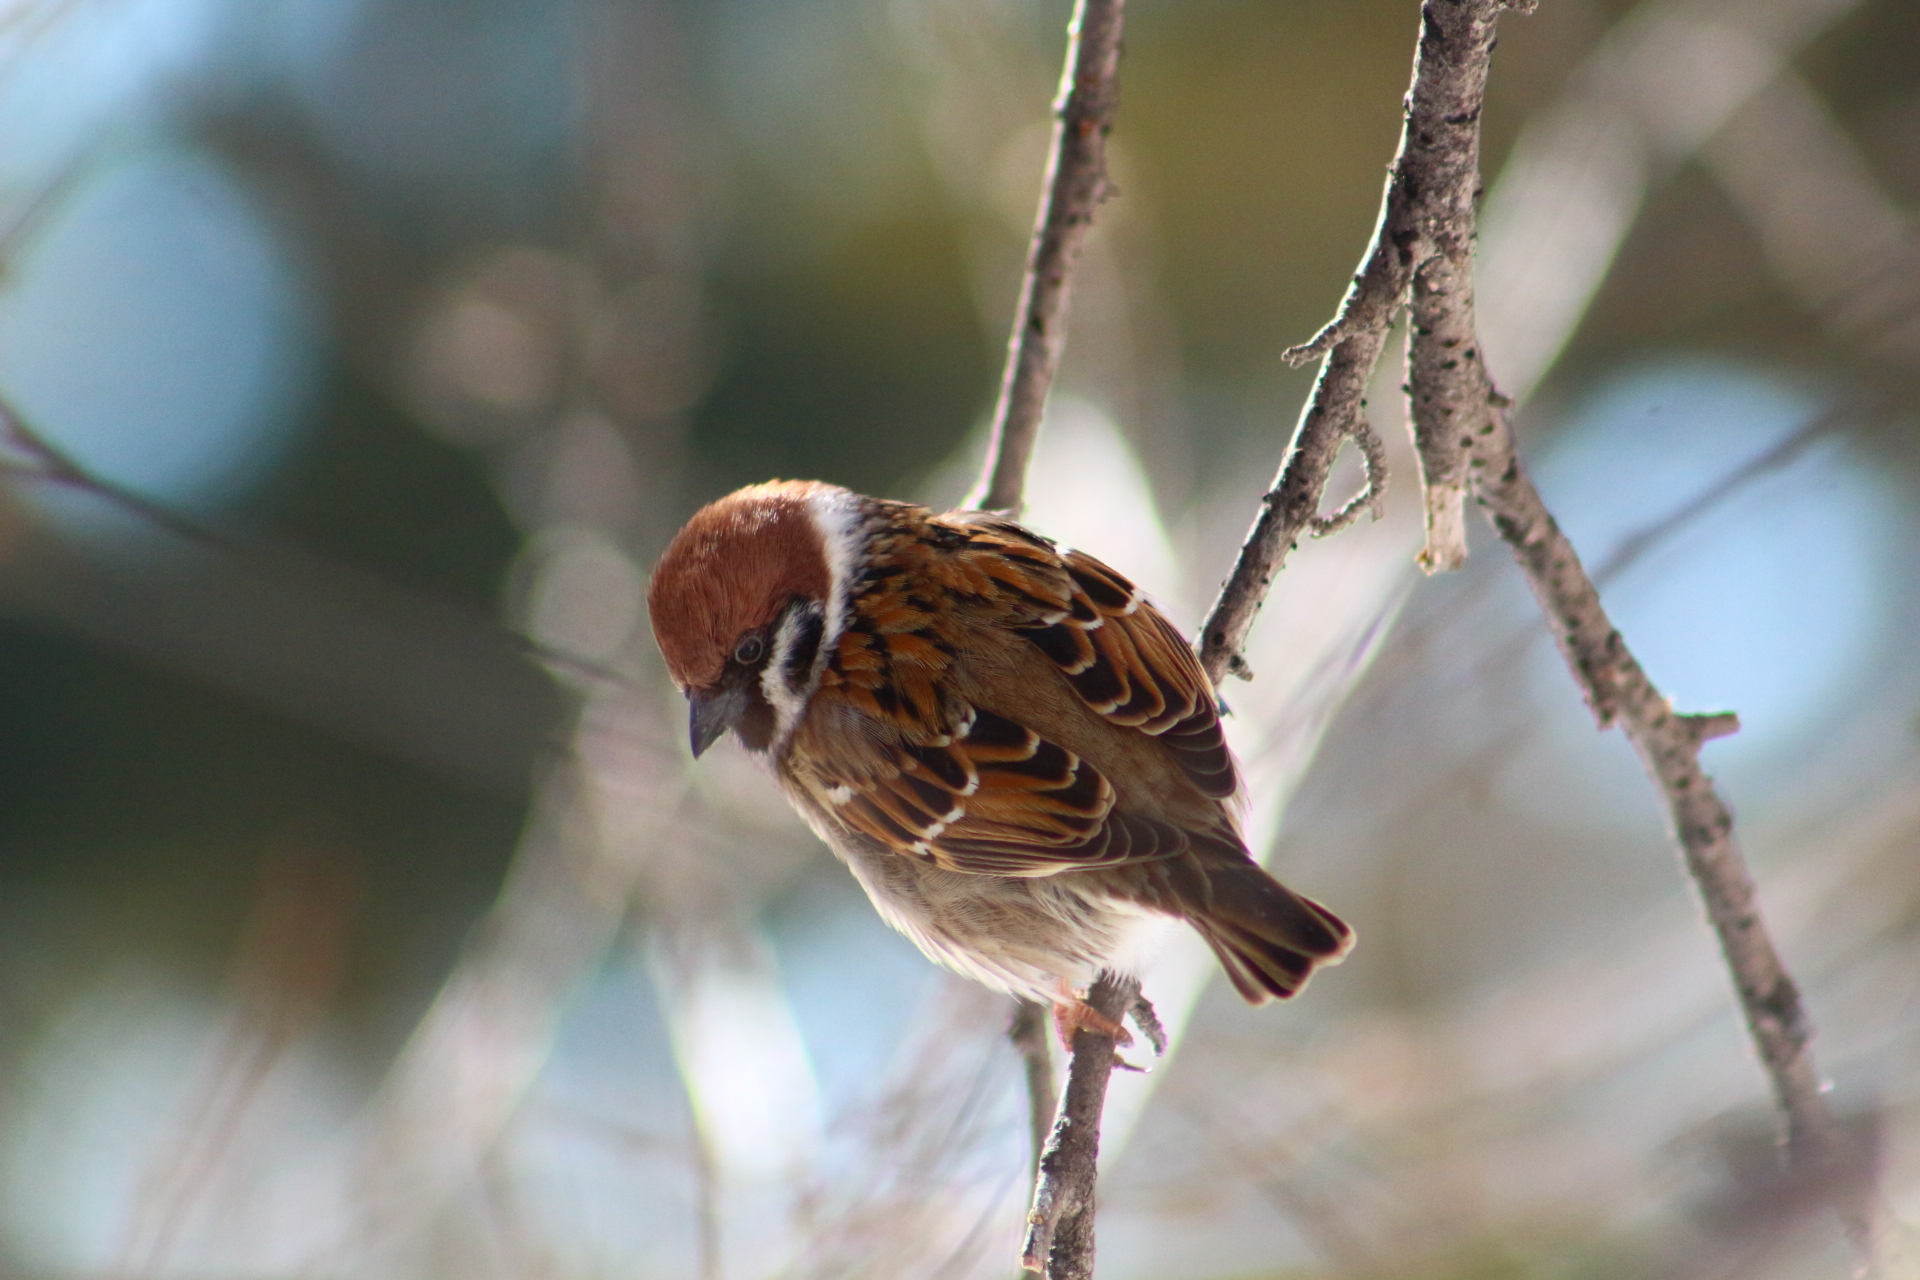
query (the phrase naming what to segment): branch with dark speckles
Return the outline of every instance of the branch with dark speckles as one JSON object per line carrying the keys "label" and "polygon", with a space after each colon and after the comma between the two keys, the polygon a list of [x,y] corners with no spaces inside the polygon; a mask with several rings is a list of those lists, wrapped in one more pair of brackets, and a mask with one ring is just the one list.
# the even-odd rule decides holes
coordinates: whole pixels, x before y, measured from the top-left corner
{"label": "branch with dark speckles", "polygon": [[[1334,533],[1367,509],[1377,511],[1387,478],[1382,447],[1366,416],[1365,393],[1395,320],[1412,292],[1417,312],[1421,276],[1441,277],[1470,265],[1472,208],[1478,182],[1479,122],[1500,0],[1453,0],[1426,4],[1398,152],[1391,165],[1375,234],[1334,320],[1311,341],[1285,353],[1294,364],[1320,359],[1322,368],[1271,490],[1266,494],[1240,555],[1202,629],[1199,648],[1202,664],[1217,684],[1231,671],[1244,674],[1240,651],[1274,578],[1301,536]],[[1429,539],[1422,559],[1433,568],[1464,563],[1462,467],[1448,452],[1450,436],[1434,412],[1415,416],[1415,429],[1429,483],[1427,498]],[[1335,512],[1323,518],[1320,508],[1333,462],[1349,439],[1358,446],[1367,467],[1362,491]]]}
{"label": "branch with dark speckles", "polygon": [[[1109,1081],[1118,1062],[1115,1037],[1083,1025],[1073,1034],[1065,1090],[1046,1145],[1041,1151],[1021,1263],[1025,1271],[1042,1274],[1048,1280],[1092,1280],[1095,1254],[1095,1192],[1101,1120]],[[1103,973],[1088,992],[1086,1003],[1115,1026],[1131,1013],[1157,1049],[1164,1050],[1164,1039],[1148,1005],[1142,1016],[1138,980]]]}
{"label": "branch with dark speckles", "polygon": [[[1595,585],[1542,501],[1515,452],[1503,398],[1485,366],[1475,329],[1472,272],[1482,102],[1496,23],[1502,0],[1427,0],[1399,152],[1392,165],[1374,239],[1333,323],[1288,358],[1324,362],[1277,479],[1201,635],[1202,664],[1217,684],[1230,670],[1245,674],[1239,651],[1273,579],[1301,535],[1327,532],[1377,498],[1383,476],[1362,398],[1394,320],[1408,308],[1408,405],[1424,495],[1427,540],[1419,561],[1430,573],[1466,564],[1465,499],[1476,499],[1526,575],[1564,657],[1602,729],[1617,724],[1628,735],[1668,808],[1672,829],[1725,957],[1749,1031],[1785,1123],[1792,1171],[1830,1200],[1862,1261],[1871,1265],[1876,1200],[1865,1163],[1841,1133],[1827,1105],[1810,1048],[1812,1025],[1760,914],[1755,884],[1733,836],[1733,818],[1699,763],[1703,743],[1739,730],[1734,714],[1682,715],[1653,684],[1605,613]],[[1333,460],[1349,438],[1359,443],[1369,462],[1365,490],[1332,518],[1318,516]]]}
{"label": "branch with dark speckles", "polygon": [[1626,733],[1667,806],[1671,828],[1725,958],[1748,1029],[1785,1124],[1789,1169],[1803,1185],[1817,1189],[1831,1203],[1864,1269],[1875,1259],[1876,1198],[1866,1160],[1839,1128],[1828,1106],[1810,1044],[1814,1031],[1799,993],[1766,928],[1754,880],[1733,834],[1733,815],[1700,765],[1703,743],[1739,731],[1737,715],[1678,713],[1647,675],[1610,619],[1578,555],[1549,512],[1515,452],[1504,405],[1490,386],[1465,456],[1470,489],[1526,575],[1558,645],[1601,728],[1616,724]]}

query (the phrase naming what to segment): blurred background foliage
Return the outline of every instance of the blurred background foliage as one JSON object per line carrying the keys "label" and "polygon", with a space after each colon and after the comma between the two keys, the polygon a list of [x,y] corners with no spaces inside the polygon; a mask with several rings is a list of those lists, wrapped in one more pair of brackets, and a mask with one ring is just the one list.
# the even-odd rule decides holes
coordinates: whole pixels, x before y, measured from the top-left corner
{"label": "blurred background foliage", "polygon": [[[0,398],[95,475],[188,521],[168,528],[108,497],[45,481],[14,439],[0,525],[0,1273],[17,1276],[961,1276],[1006,1274],[1021,1208],[1024,1122],[1000,1002],[948,983],[891,933],[737,752],[690,770],[642,615],[646,565],[696,505],[768,476],[816,476],[882,495],[956,501],[989,409],[1040,173],[1066,4],[972,0],[8,0],[0,5]],[[1175,1058],[1116,1104],[1101,1232],[1104,1276],[1831,1276],[1847,1265],[1833,1232],[1779,1170],[1762,1080],[1626,743],[1595,734],[1497,543],[1455,578],[1418,582],[1406,458],[1387,519],[1294,556],[1233,701],[1257,796],[1248,830],[1289,878],[1357,922],[1360,950],[1295,1006],[1246,1011],[1175,945],[1147,983],[1182,1035]],[[1485,340],[1553,502],[1655,679],[1688,710],[1740,709],[1746,731],[1711,748],[1788,955],[1808,988],[1838,1104],[1872,1149],[1893,1207],[1920,1216],[1920,676],[1914,653],[1920,382],[1920,6],[1909,0],[1552,0],[1503,24],[1486,120]],[[1416,30],[1412,0],[1134,0],[1109,204],[1078,279],[1072,346],[1034,479],[1034,521],[1133,572],[1190,628],[1235,549],[1312,376],[1279,358],[1329,317],[1373,223]],[[1372,401],[1383,429],[1400,420],[1389,369]]]}

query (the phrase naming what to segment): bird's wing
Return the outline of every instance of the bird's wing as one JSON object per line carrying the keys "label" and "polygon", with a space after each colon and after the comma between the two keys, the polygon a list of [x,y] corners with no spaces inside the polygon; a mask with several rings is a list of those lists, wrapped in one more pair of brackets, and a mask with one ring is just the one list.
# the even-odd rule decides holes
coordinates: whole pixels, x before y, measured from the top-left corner
{"label": "bird's wing", "polygon": [[1208,839],[1238,850],[1230,831],[1199,833],[1116,808],[1113,786],[1093,766],[1074,753],[1005,717],[969,706],[944,740],[917,745],[901,739],[890,745],[857,739],[811,744],[795,773],[823,810],[880,845],[954,871],[992,875],[1038,877],[1069,871],[1178,857]]}
{"label": "bird's wing", "polygon": [[992,627],[1023,636],[1049,658],[1085,705],[1110,721],[1160,739],[1203,795],[1230,795],[1236,782],[1206,678],[1177,632],[1126,580],[1089,556],[1058,552],[1051,543],[1003,519],[973,514],[924,519],[871,548],[863,585],[788,760],[797,781],[836,819],[883,845],[957,871],[1040,877],[1066,870],[1166,859],[1216,841],[1237,853],[1240,847],[1223,815],[1218,830],[1198,831],[1116,808],[1114,787],[1089,761],[1013,718],[974,705],[960,695],[951,671],[969,628]]}
{"label": "bird's wing", "polygon": [[984,564],[997,579],[1017,576],[1017,594],[1000,601],[998,622],[1029,640],[1057,667],[1087,706],[1112,722],[1156,737],[1170,750],[1190,781],[1204,794],[1217,800],[1233,795],[1239,783],[1222,731],[1215,692],[1192,650],[1164,615],[1127,579],[1092,556],[1076,550],[1061,553],[1043,539],[1002,518],[966,513],[942,518],[969,530],[969,543],[945,560]]}

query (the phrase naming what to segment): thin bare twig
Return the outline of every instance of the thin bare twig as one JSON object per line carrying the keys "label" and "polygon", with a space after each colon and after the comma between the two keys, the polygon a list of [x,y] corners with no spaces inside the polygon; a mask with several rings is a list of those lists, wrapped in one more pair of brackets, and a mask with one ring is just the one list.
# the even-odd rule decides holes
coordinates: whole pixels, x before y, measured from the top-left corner
{"label": "thin bare twig", "polygon": [[[1091,1280],[1094,1258],[1095,1192],[1100,1124],[1109,1080],[1117,1060],[1115,1037],[1082,1026],[1073,1035],[1066,1087],[1052,1132],[1041,1156],[1022,1259],[1025,1271],[1043,1273],[1048,1280]],[[1116,1024],[1142,1001],[1137,980],[1104,972],[1089,990],[1087,1004]]]}
{"label": "thin bare twig", "polygon": [[1049,390],[1063,350],[1071,269],[1098,206],[1111,192],[1106,173],[1105,144],[1117,102],[1117,74],[1125,0],[1076,0],[1043,196],[1029,252],[981,483],[965,504],[977,508],[1019,512],[1026,473]]}

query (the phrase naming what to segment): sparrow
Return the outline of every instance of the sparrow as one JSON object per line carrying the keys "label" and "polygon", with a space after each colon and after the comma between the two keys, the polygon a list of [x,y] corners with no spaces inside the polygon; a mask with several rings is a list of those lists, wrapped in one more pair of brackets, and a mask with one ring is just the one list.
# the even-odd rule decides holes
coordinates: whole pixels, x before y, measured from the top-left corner
{"label": "sparrow", "polygon": [[797,811],[856,876],[881,916],[934,960],[990,987],[1053,1006],[1063,1039],[1080,1024],[1125,1037],[1082,1000],[1100,970],[1132,968],[1142,925],[1159,917],[1187,922],[1209,944],[1237,991],[1252,1005],[1297,994],[1317,967],[1342,959],[1353,933],[1327,909],[1281,885],[1250,857],[1231,806],[1240,789],[1214,690],[1183,636],[1130,581],[1083,551],[1067,549],[996,512],[931,510],[814,481],[775,481],[735,491],[697,511],[665,550],[648,587],[652,627],[669,674],[689,702],[691,749],[697,758],[730,730],[772,773]]}

